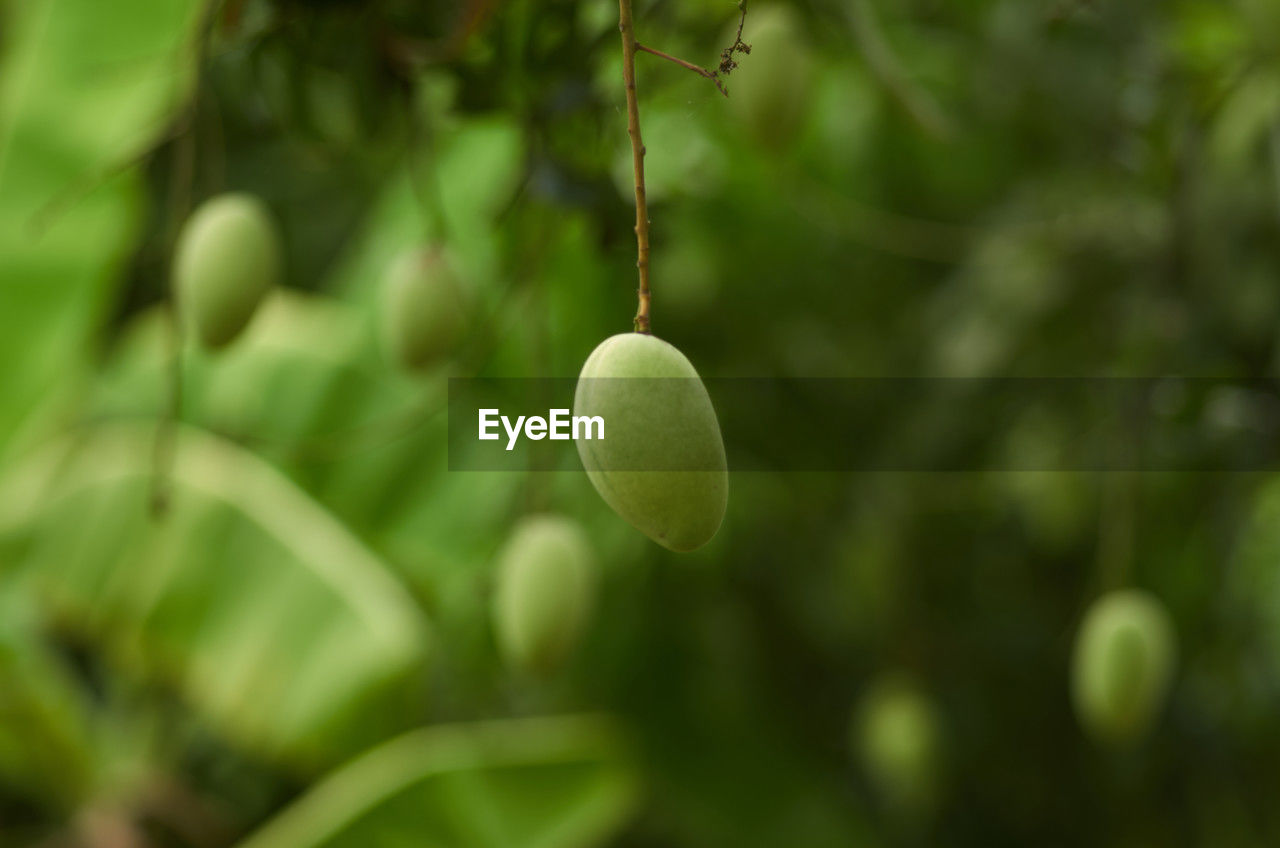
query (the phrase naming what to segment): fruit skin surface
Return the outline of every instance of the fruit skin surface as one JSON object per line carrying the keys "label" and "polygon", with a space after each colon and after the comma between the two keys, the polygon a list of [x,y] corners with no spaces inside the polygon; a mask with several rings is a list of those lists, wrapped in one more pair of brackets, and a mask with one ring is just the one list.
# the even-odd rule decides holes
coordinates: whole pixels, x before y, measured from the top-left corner
{"label": "fruit skin surface", "polygon": [[1072,691],[1077,715],[1085,730],[1102,742],[1120,742],[1135,739],[1149,729],[1166,697],[1175,665],[1175,635],[1170,616],[1157,598],[1141,590],[1120,590],[1101,596],[1087,611],[1077,635],[1072,670]]}
{"label": "fruit skin surface", "polygon": [[508,665],[528,671],[547,671],[559,665],[575,644],[590,614],[594,592],[596,565],[590,544],[577,523],[565,517],[553,515],[535,515],[523,519],[516,527],[499,554],[493,603],[493,620],[499,648]]}
{"label": "fruit skin surface", "polygon": [[892,676],[877,681],[863,698],[852,725],[852,743],[870,778],[891,805],[904,810],[925,810],[935,801],[940,763],[941,734],[938,716],[931,700],[906,677]]}
{"label": "fruit skin surface", "polygon": [[676,347],[647,334],[623,333],[604,340],[587,359],[581,371],[574,399],[574,416],[601,416],[605,423],[605,439],[577,440],[578,452],[591,482],[604,500],[624,519],[666,548],[684,553],[702,546],[717,533],[726,511],[728,490],[727,462],[717,417],[705,387],[691,363]]}
{"label": "fruit skin surface", "polygon": [[464,337],[467,328],[466,305],[459,279],[445,252],[438,248],[416,248],[400,255],[391,263],[383,280],[381,311],[381,327],[388,353],[401,366],[412,371],[427,368],[452,352]]}
{"label": "fruit skin surface", "polygon": [[226,193],[205,201],[185,223],[179,237],[174,260],[173,283],[179,310],[187,326],[205,347],[216,350],[225,346],[237,337],[249,322],[266,292],[278,282],[281,270],[281,247],[275,223],[268,209],[257,197],[244,193]]}

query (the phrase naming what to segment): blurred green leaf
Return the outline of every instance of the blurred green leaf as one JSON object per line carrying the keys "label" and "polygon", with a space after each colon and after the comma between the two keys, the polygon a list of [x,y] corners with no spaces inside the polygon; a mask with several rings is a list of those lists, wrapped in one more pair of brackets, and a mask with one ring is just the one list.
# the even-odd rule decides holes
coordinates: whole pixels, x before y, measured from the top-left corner
{"label": "blurred green leaf", "polygon": [[[515,123],[505,117],[476,118],[451,129],[438,140],[438,150],[417,150],[403,168],[390,175],[360,234],[353,240],[328,285],[329,289],[362,304],[375,301],[388,265],[403,250],[424,243],[429,236],[446,236],[463,273],[480,289],[499,274],[494,217],[510,199],[519,178],[523,155],[522,142]],[[441,221],[436,206],[437,201],[447,220]]]}
{"label": "blurred green leaf", "polygon": [[[501,534],[523,479],[518,475],[446,474],[445,371],[419,379],[398,373],[377,345],[367,310],[331,298],[281,291],[272,296],[234,347],[213,357],[192,348],[183,353],[183,408],[186,421],[235,440],[276,464],[345,525],[383,550],[400,554],[395,565],[418,584],[432,570],[433,591],[443,591],[439,581],[460,578],[459,593],[473,594],[473,576],[487,569],[487,559]],[[163,314],[155,312],[139,316],[104,373],[91,415],[109,418],[154,414],[163,408],[170,353]]]}
{"label": "blurred green leaf", "polygon": [[71,810],[90,789],[94,767],[93,744],[87,699],[63,663],[52,654],[31,625],[29,611],[24,610],[21,596],[6,592],[0,629],[0,782],[28,798]]}
{"label": "blurred green leaf", "polygon": [[370,846],[429,845],[439,848],[578,848],[602,844],[633,814],[638,786],[615,728],[602,717],[575,716],[523,719],[427,728],[406,734],[363,755],[332,774],[243,843],[239,848],[318,848],[322,846]]}
{"label": "blurred green leaf", "polygon": [[0,455],[34,412],[84,367],[114,273],[139,220],[136,177],[112,173],[145,149],[162,130],[190,71],[190,59],[179,50],[194,24],[195,0],[125,0],[109,3],[86,0],[32,0],[9,8],[4,20],[5,52],[0,55],[0,264],[0,361],[24,361],[24,368],[0,368]]}
{"label": "blurred green leaf", "polygon": [[60,619],[99,643],[115,662],[174,682],[191,702],[236,741],[263,754],[308,767],[347,754],[410,724],[401,698],[413,686],[431,645],[429,624],[384,564],[339,523],[270,465],[220,439],[191,428],[175,432],[171,504],[162,520],[150,514],[155,423],[108,424],[51,445],[18,467],[0,485],[0,528],[34,588]]}
{"label": "blurred green leaf", "polygon": [[1240,538],[1234,572],[1235,588],[1253,615],[1252,619],[1260,628],[1259,644],[1272,668],[1280,668],[1280,480],[1274,479],[1259,490]]}
{"label": "blurred green leaf", "polygon": [[1254,173],[1248,166],[1255,162],[1260,152],[1265,150],[1273,128],[1280,119],[1280,72],[1270,69],[1246,75],[1238,86],[1229,94],[1213,125],[1209,143],[1216,163],[1229,171]]}

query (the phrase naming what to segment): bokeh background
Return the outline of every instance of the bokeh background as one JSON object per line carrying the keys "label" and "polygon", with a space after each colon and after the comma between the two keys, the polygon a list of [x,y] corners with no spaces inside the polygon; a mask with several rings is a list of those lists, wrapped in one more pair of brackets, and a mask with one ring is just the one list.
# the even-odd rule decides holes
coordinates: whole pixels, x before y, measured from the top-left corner
{"label": "bokeh background", "polygon": [[[0,844],[52,846],[511,846],[1189,845],[1262,846],[1280,844],[1280,499],[1265,473],[1025,471],[1089,410],[1058,408],[972,450],[968,473],[735,474],[725,526],[702,551],[677,556],[654,545],[610,512],[581,473],[448,473],[443,408],[447,376],[572,376],[600,339],[629,329],[635,301],[633,217],[616,5],[608,0],[6,0],[0,17]],[[1269,0],[906,0],[750,1],[743,40],[756,46],[719,94],[709,81],[648,55],[638,57],[654,242],[654,328],[708,376],[1273,376],[1280,301],[1280,6]],[[227,352],[206,354],[175,332],[168,296],[170,258],[179,225],[200,200],[229,189],[257,193],[278,217],[286,248],[286,283]],[[548,675],[519,674],[500,661],[489,616],[495,555],[519,516],[548,509],[580,522],[597,553],[596,615],[568,664]],[[1123,584],[1149,589],[1172,612],[1180,653],[1168,704],[1145,738],[1119,749],[1090,741],[1072,714],[1068,678],[1073,632],[1090,600]],[[380,278],[395,254],[431,239],[447,243],[484,316],[454,360],[422,376],[400,373],[381,351],[374,318]],[[733,0],[636,0],[640,41],[713,67],[739,20]],[[855,715],[907,686],[930,750],[909,787],[869,765]],[[1177,410],[1189,427],[1228,439],[1271,414],[1265,398],[1231,389]]]}

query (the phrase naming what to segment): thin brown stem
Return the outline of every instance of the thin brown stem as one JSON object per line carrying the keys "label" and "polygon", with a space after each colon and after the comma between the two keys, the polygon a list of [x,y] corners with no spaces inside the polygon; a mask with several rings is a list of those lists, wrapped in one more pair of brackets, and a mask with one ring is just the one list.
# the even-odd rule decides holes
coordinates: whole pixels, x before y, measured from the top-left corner
{"label": "thin brown stem", "polygon": [[642,141],[635,71],[635,58],[638,47],[634,31],[632,0],[619,0],[619,29],[621,34],[623,53],[623,69],[628,118],[628,132],[632,145],[636,212],[637,266],[639,275],[638,308],[634,321],[635,332],[650,334],[649,220],[647,206],[644,171],[645,148]]}
{"label": "thin brown stem", "polygon": [[853,0],[846,5],[846,16],[869,69],[911,119],[927,132],[938,138],[947,139],[952,131],[952,125],[948,116],[928,92],[913,83],[882,31],[870,0]]}
{"label": "thin brown stem", "polygon": [[450,241],[449,225],[440,177],[438,134],[436,127],[426,127],[416,102],[409,115],[408,154],[409,180],[426,222],[426,239],[429,244],[446,243]]}
{"label": "thin brown stem", "polygon": [[183,383],[181,327],[176,308],[170,301],[163,307],[168,343],[166,368],[167,378],[163,413],[157,423],[152,456],[154,472],[151,479],[150,498],[151,516],[159,520],[167,515],[172,499],[172,471],[175,455],[176,431],[181,415]]}
{"label": "thin brown stem", "polygon": [[674,63],[703,77],[713,81],[719,91],[727,98],[728,94],[717,73],[677,57],[639,43],[635,46],[638,51],[645,52]]}
{"label": "thin brown stem", "polygon": [[1272,172],[1278,211],[1280,211],[1280,120],[1276,120],[1272,123],[1269,136]]}
{"label": "thin brown stem", "polygon": [[[174,150],[174,166],[170,184],[169,211],[170,227],[165,239],[172,259],[180,229],[191,208],[196,166],[196,136],[202,89],[211,39],[224,0],[206,0],[201,20],[195,34],[195,61],[190,98],[185,106],[182,122],[188,129],[176,138]],[[182,412],[182,322],[170,288],[165,310],[169,342],[165,406],[164,414],[158,424],[153,449],[154,472],[151,480],[150,505],[152,518],[162,519],[170,506],[175,435]]]}
{"label": "thin brown stem", "polygon": [[[153,449],[154,472],[151,481],[150,504],[152,517],[158,519],[166,515],[170,504],[176,427],[181,414],[182,398],[182,324],[171,288],[163,309],[168,348],[167,352],[164,414],[158,423]],[[195,166],[195,131],[198,93],[193,95],[193,99],[187,110],[192,130],[180,136],[175,143],[173,172],[171,176],[169,206],[171,222],[166,240],[171,255],[174,251],[180,226],[190,210]]]}
{"label": "thin brown stem", "polygon": [[729,51],[733,51],[738,47],[743,45],[742,38],[747,10],[747,4],[746,0],[739,0],[737,6],[740,13],[739,20],[735,36],[734,44],[730,46]]}
{"label": "thin brown stem", "polygon": [[28,232],[33,237],[40,237],[69,210],[110,179],[139,166],[166,144],[176,141],[192,130],[189,111],[184,110],[182,116],[165,127],[162,132],[147,140],[142,147],[125,155],[121,160],[110,163],[100,170],[86,172],[74,178],[34,211],[27,221]]}
{"label": "thin brown stem", "polygon": [[[717,80],[728,75],[739,66],[734,56],[740,53],[745,55],[751,53],[751,46],[742,41],[742,37],[747,13],[747,0],[739,0],[737,7],[739,11],[739,20],[734,40],[732,44],[721,52],[719,67],[715,73]],[[721,90],[728,96],[727,89],[720,85]]]}

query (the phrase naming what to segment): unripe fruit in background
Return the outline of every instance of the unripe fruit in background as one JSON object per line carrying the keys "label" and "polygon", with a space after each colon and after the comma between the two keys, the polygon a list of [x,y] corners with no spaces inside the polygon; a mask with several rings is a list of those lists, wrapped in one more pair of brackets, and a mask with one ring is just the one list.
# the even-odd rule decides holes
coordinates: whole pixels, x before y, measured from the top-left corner
{"label": "unripe fruit in background", "polygon": [[814,82],[814,65],[795,14],[787,7],[774,5],[757,7],[752,5],[746,19],[743,40],[751,45],[751,53],[740,58],[741,63],[728,79],[730,106],[758,140],[771,147],[784,147],[795,138],[807,113]]}
{"label": "unripe fruit in background", "polygon": [[508,665],[528,671],[545,671],[556,667],[574,646],[590,614],[595,586],[595,562],[589,542],[577,524],[568,518],[552,515],[538,515],[523,519],[516,527],[499,554],[492,611],[498,646]]}
{"label": "unripe fruit in background", "polygon": [[1150,728],[1165,700],[1175,665],[1175,635],[1170,617],[1158,599],[1140,590],[1113,591],[1095,601],[1085,615],[1076,639],[1072,672],[1072,691],[1077,715],[1085,730],[1101,741],[1116,742],[1134,739]]}
{"label": "unripe fruit in background", "polygon": [[400,366],[411,370],[427,368],[453,353],[466,334],[467,322],[466,299],[455,268],[443,248],[431,247],[414,249],[398,256],[388,268],[381,293],[381,330],[388,353]]}
{"label": "unripe fruit in background", "polygon": [[720,527],[726,510],[728,486],[727,461],[716,415],[705,387],[689,360],[673,346],[650,335],[629,332],[608,338],[595,349],[583,366],[575,394],[574,415],[604,418],[604,439],[578,439],[579,454],[589,478],[603,499],[623,518],[658,543],[674,551],[690,551],[707,543]]}
{"label": "unripe fruit in background", "polygon": [[941,762],[941,741],[940,722],[932,701],[908,679],[894,676],[877,681],[864,697],[853,719],[851,743],[870,780],[888,804],[900,810],[920,812],[928,809],[936,800]]}
{"label": "unripe fruit in background", "polygon": [[278,282],[281,269],[281,249],[276,225],[265,205],[254,196],[243,193],[228,193],[206,200],[183,225],[176,247],[173,271],[173,284],[179,310],[187,326],[206,348],[218,349],[232,341],[247,325],[266,292]]}

